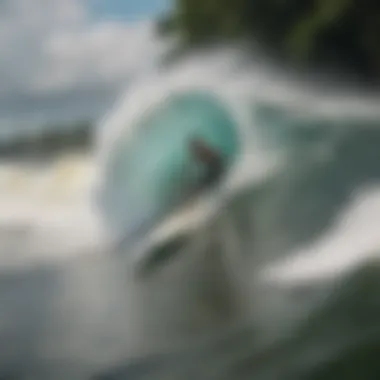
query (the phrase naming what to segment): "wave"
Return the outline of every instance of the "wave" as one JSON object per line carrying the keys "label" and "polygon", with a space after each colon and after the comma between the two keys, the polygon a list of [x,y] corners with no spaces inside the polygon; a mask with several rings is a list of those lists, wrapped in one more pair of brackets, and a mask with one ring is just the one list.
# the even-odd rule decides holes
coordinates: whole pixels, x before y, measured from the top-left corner
{"label": "wave", "polygon": [[[378,269],[371,261],[369,272],[360,265],[377,258],[380,243],[376,229],[379,222],[379,147],[380,139],[378,101],[375,97],[350,95],[313,81],[303,82],[257,60],[243,57],[241,51],[223,51],[189,59],[169,69],[142,76],[99,125],[97,152],[74,182],[56,175],[57,167],[46,169],[37,187],[34,179],[21,197],[7,193],[3,203],[14,211],[19,207],[18,221],[27,219],[38,230],[39,244],[31,245],[26,228],[14,232],[26,236],[23,260],[33,251],[46,262],[52,256],[71,257],[62,265],[48,266],[16,275],[9,272],[2,277],[4,293],[0,292],[5,328],[0,332],[3,342],[15,341],[15,349],[0,358],[3,373],[25,378],[35,373],[39,379],[86,379],[96,372],[106,372],[104,379],[185,378],[190,372],[200,378],[266,379],[323,378],[347,378],[348,367],[337,363],[359,363],[358,355],[350,356],[356,347],[378,349],[372,344],[377,332],[377,305],[376,296]],[[217,186],[199,191],[195,199],[182,198],[182,193],[200,183],[201,174],[186,157],[181,161],[189,170],[189,180],[171,187],[170,180],[183,172],[172,166],[182,154],[189,135],[183,131],[193,130],[198,119],[205,131],[205,139],[227,154],[229,165]],[[97,218],[100,204],[109,221],[105,235],[118,235],[127,230],[127,237],[118,247],[118,255],[100,240],[101,232],[89,227]],[[81,259],[80,253],[95,246],[102,248],[102,255]],[[226,125],[226,135],[214,137],[215,125]],[[49,194],[58,196],[57,207],[48,208]],[[133,234],[143,221],[146,228],[137,237]],[[8,302],[10,288],[20,302]],[[157,125],[164,132],[149,134]],[[120,362],[124,363],[120,371],[111,371]],[[53,178],[52,187],[41,185]],[[144,199],[141,209],[134,199]],[[7,167],[5,171],[12,174],[15,169]],[[29,170],[22,178],[31,179]],[[72,166],[81,166],[81,159]]]}

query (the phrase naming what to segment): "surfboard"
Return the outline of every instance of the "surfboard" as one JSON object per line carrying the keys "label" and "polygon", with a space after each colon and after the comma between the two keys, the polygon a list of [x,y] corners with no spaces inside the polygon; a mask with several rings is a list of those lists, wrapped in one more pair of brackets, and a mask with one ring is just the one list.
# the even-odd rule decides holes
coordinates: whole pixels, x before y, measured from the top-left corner
{"label": "surfboard", "polygon": [[152,266],[152,262],[156,261],[156,255],[162,253],[165,247],[169,247],[177,242],[186,240],[202,228],[210,219],[213,213],[216,209],[214,202],[210,199],[211,193],[208,197],[203,194],[195,198],[191,199],[175,211],[159,224],[146,238],[133,253],[131,265],[140,271],[143,267]]}

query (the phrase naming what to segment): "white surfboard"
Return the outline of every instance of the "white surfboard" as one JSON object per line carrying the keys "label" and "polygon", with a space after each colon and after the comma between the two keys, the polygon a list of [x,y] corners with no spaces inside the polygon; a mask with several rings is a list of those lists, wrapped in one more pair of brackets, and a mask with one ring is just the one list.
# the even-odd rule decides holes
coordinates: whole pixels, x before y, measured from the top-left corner
{"label": "white surfboard", "polygon": [[149,261],[151,252],[154,252],[154,247],[161,246],[172,241],[177,237],[182,236],[190,236],[205,225],[212,217],[217,208],[215,202],[216,197],[213,195],[211,199],[211,194],[206,196],[203,194],[188,202],[173,213],[162,222],[154,229],[132,254],[132,266],[142,266],[145,261]]}

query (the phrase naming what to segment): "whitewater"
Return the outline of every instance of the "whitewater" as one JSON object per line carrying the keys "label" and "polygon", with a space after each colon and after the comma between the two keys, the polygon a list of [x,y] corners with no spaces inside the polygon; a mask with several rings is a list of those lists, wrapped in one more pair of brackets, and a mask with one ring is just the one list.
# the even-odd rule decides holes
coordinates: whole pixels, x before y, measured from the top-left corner
{"label": "whitewater", "polygon": [[[39,379],[90,379],[96,373],[105,373],[103,379],[177,379],[197,376],[201,379],[244,379],[254,377],[260,379],[297,379],[334,357],[351,344],[355,345],[366,333],[349,325],[336,330],[322,327],[318,337],[311,333],[340,300],[340,295],[354,283],[364,264],[378,261],[380,242],[377,226],[380,221],[380,159],[379,99],[374,96],[327,84],[324,78],[307,79],[286,73],[262,60],[244,56],[241,51],[223,49],[187,59],[166,69],[159,66],[137,78],[120,101],[98,124],[94,152],[86,155],[67,156],[52,165],[34,170],[20,163],[3,164],[0,187],[1,222],[0,272],[4,279],[0,294],[0,336],[14,342],[11,350],[4,350],[0,357],[3,374],[25,380],[31,374]],[[123,178],[126,163],[121,159],[115,182],[107,175],[114,153],[127,149],[143,116],[181,94],[211,94],[231,117],[239,143],[239,150],[233,163],[218,187],[197,197],[189,208],[173,206],[164,196],[156,197],[151,169]],[[129,219],[124,188],[135,180],[145,201]],[[151,222],[135,240],[133,234],[136,220]],[[255,358],[267,353],[269,359],[257,368]],[[125,228],[131,232],[121,245],[117,245]],[[172,136],[169,128],[162,144],[170,144]],[[148,160],[132,150],[132,160]],[[168,253],[162,260],[157,264],[156,260],[162,250]],[[114,373],[112,367],[126,366]],[[171,188],[159,187],[168,194]],[[157,156],[153,160],[166,163]]]}

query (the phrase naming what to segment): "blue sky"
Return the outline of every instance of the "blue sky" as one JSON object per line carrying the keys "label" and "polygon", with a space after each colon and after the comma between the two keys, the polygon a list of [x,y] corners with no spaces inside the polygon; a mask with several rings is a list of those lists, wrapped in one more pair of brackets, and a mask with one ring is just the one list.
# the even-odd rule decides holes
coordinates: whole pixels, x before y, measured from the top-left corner
{"label": "blue sky", "polygon": [[113,18],[131,20],[150,18],[166,11],[171,6],[172,0],[87,0],[94,17],[102,19],[107,18]]}

